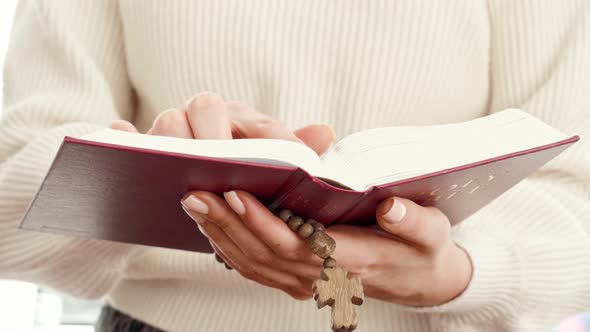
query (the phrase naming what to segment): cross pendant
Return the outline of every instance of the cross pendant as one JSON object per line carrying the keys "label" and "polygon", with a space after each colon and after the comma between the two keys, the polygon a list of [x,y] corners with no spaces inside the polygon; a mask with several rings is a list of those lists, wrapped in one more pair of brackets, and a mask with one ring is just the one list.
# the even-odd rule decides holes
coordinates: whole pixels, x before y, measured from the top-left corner
{"label": "cross pendant", "polygon": [[358,324],[358,317],[354,309],[353,305],[362,305],[364,297],[361,279],[357,277],[349,279],[347,275],[349,273],[341,268],[336,267],[332,268],[324,268],[321,273],[320,278],[313,283],[314,299],[317,301],[318,309],[328,305],[332,307],[332,330],[339,332],[349,332],[354,330]]}

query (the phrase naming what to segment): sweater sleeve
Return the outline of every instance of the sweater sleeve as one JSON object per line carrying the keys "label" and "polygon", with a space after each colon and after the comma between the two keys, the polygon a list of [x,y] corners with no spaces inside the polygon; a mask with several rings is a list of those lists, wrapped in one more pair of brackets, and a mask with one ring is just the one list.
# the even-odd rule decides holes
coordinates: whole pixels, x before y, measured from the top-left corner
{"label": "sweater sleeve", "polygon": [[518,107],[567,133],[581,135],[581,141],[454,229],[454,240],[468,252],[474,266],[473,279],[464,293],[456,299],[441,306],[422,310],[451,314],[452,319],[470,321],[481,326],[490,321],[502,322],[500,326],[534,326],[548,328],[575,312],[587,311],[590,304],[590,121],[590,2],[586,0],[559,1],[547,0],[515,1],[491,0],[489,4],[491,28],[491,89],[490,112],[496,112],[507,108]]}
{"label": "sweater sleeve", "polygon": [[40,184],[65,135],[82,135],[106,126],[115,119],[131,119],[133,100],[125,63],[122,27],[118,15],[117,1],[74,0],[70,1],[21,1],[17,9],[4,71],[4,108],[0,125],[0,278],[10,278],[35,282],[79,297],[96,298],[107,292],[119,278],[121,267],[132,250],[132,246],[25,231],[16,228]]}

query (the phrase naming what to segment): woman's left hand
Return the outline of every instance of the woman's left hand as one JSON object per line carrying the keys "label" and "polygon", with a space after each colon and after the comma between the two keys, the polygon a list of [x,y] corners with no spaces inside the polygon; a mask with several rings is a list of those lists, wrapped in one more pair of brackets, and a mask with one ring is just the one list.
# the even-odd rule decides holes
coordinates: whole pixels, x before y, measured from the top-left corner
{"label": "woman's left hand", "polygon": [[[422,207],[409,200],[398,198],[390,198],[381,203],[376,212],[378,227],[371,228],[340,225],[329,227],[325,231],[335,239],[337,246],[333,257],[353,275],[361,276],[366,296],[410,306],[431,306],[445,303],[460,295],[471,281],[472,267],[469,256],[451,240],[449,219],[439,210],[431,207]],[[225,192],[224,199],[212,193],[197,191],[186,194],[182,202],[184,209],[197,223],[200,229],[209,239],[215,250],[223,259],[243,276],[264,285],[282,290],[298,299],[309,299],[312,295],[312,282],[319,278],[322,261],[311,252],[306,243],[283,222],[251,195],[243,191]]]}

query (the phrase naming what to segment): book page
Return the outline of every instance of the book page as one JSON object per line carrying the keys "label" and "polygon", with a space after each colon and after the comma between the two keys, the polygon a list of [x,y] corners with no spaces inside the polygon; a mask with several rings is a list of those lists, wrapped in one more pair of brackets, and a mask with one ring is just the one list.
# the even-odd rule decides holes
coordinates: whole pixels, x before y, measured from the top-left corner
{"label": "book page", "polygon": [[371,186],[397,181],[471,163],[560,141],[568,137],[525,112],[518,110],[508,110],[466,122],[433,126],[411,127],[393,127],[372,129],[350,135],[341,140],[323,156],[322,163],[327,172],[335,174],[345,183],[356,190],[364,190]]}
{"label": "book page", "polygon": [[224,140],[199,140],[141,134],[109,129],[104,129],[78,138],[84,140],[131,147],[199,156],[222,158],[271,165],[290,166],[299,167],[315,175],[322,171],[319,156],[312,150],[303,144],[286,140],[272,139],[246,139]]}

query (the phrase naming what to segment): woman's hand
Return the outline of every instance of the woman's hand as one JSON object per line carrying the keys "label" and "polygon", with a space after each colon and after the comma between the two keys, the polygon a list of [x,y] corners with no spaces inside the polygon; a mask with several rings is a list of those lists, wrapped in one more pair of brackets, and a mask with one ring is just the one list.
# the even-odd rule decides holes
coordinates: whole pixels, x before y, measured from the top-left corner
{"label": "woman's hand", "polygon": [[[178,109],[170,109],[161,113],[154,121],[147,134],[182,138],[209,139],[256,138],[266,138],[283,139],[303,143],[310,147],[318,154],[324,153],[334,138],[334,132],[326,125],[309,125],[293,132],[289,130],[279,122],[264,114],[256,111],[244,104],[237,102],[226,102],[218,95],[209,92],[196,95],[182,107]],[[110,128],[132,132],[138,131],[130,122],[119,120],[111,124]]]}
{"label": "woman's hand", "polygon": [[[409,305],[423,306],[444,303],[460,294],[466,287],[471,277],[471,265],[467,254],[450,240],[450,226],[446,217],[437,209],[421,207],[408,200],[398,199],[384,201],[376,213],[381,229],[346,226],[332,226],[326,231],[338,242],[334,257],[353,274],[362,276],[366,295],[388,301]],[[311,253],[305,242],[247,192],[225,193],[225,200],[214,194],[205,192],[195,192],[184,196],[183,205],[188,214],[198,223],[201,230],[210,240],[216,252],[242,275],[261,284],[280,289],[299,299],[308,299],[311,295],[311,283],[319,277],[322,261]],[[155,135],[202,139],[261,138],[280,138],[304,143],[321,155],[335,138],[330,128],[323,125],[311,125],[292,132],[275,120],[240,103],[224,101],[212,92],[194,96],[183,108],[167,110],[159,115],[147,133]],[[110,126],[114,129],[138,132],[130,122],[117,121]],[[387,222],[386,215],[402,222]],[[384,212],[393,205],[390,213]]]}
{"label": "woman's hand", "polygon": [[[327,228],[326,232],[336,240],[337,247],[333,256],[340,265],[362,278],[366,296],[410,306],[427,306],[438,305],[449,301],[461,294],[471,280],[472,268],[468,255],[451,240],[449,220],[439,209],[421,206],[402,198],[390,198],[381,203],[376,212],[378,227],[372,228],[339,225]],[[264,285],[282,290],[299,299],[306,299],[312,296],[311,288],[312,282],[319,277],[322,261],[311,252],[304,241],[276,216],[248,193],[240,191],[224,193],[224,199],[212,193],[195,191],[187,194],[182,202],[184,208],[211,242],[216,252],[243,276]]]}

